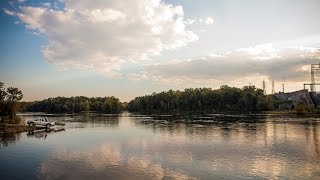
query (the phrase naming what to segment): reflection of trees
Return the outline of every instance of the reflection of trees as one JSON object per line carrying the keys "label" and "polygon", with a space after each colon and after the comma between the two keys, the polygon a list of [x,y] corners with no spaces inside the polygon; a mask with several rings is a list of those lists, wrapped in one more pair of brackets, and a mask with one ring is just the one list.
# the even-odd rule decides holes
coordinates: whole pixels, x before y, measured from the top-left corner
{"label": "reflection of trees", "polygon": [[2,136],[0,136],[0,141],[2,145],[3,146],[5,147],[16,142],[17,140],[18,142],[20,138],[20,134],[5,134]]}
{"label": "reflection of trees", "polygon": [[[100,117],[91,115],[87,117],[72,117],[71,121],[79,122],[86,127],[94,126],[119,127],[115,133],[121,133],[121,137],[117,136],[104,137],[105,143],[100,146],[91,146],[83,144],[87,148],[72,148],[60,149],[43,162],[40,167],[40,177],[45,178],[86,179],[112,179],[121,177],[125,179],[173,179],[190,178],[189,174],[195,177],[206,177],[203,179],[214,179],[211,174],[224,176],[235,177],[239,174],[244,177],[272,179],[291,177],[295,179],[318,177],[320,171],[319,158],[319,121],[307,119],[279,118],[268,117],[262,118],[239,117],[190,119],[183,120],[179,119],[173,120],[156,120],[151,118],[127,117],[121,118],[112,116]],[[116,124],[125,122],[129,122],[125,128]],[[135,127],[131,127],[134,122]],[[66,168],[71,169],[66,172]]]}
{"label": "reflection of trees", "polygon": [[34,119],[48,117],[49,121],[54,122],[52,121],[57,121],[67,123],[66,126],[67,127],[85,128],[86,127],[106,127],[115,128],[119,127],[119,120],[121,115],[117,114],[111,114],[91,113],[80,113],[82,114],[70,115],[49,115],[45,114],[37,115],[27,115],[21,116],[24,123],[25,121]]}
{"label": "reflection of trees", "polygon": [[318,128],[319,126],[317,122],[315,124],[314,122],[313,129],[313,136],[314,140],[315,150],[318,156],[319,156],[319,139],[320,133],[319,135]]}
{"label": "reflection of trees", "polygon": [[75,116],[71,119],[68,121],[75,122],[79,122],[83,123],[81,125],[85,127],[106,127],[115,128],[119,126],[119,120],[120,116],[115,114],[116,115],[112,115],[94,114],[86,114],[79,116]]}
{"label": "reflection of trees", "polygon": [[180,117],[179,119],[173,119],[170,117],[167,119],[162,118],[160,121],[159,119],[147,118],[139,119],[135,121],[136,126],[139,127],[150,130],[155,133],[169,134],[171,136],[184,135],[190,138],[200,136],[204,137],[206,136],[210,136],[219,132],[221,136],[226,140],[231,138],[238,133],[242,133],[251,138],[256,136],[258,130],[263,130],[259,127],[264,125],[265,117],[252,117],[234,116],[230,117],[218,116],[219,117],[213,116],[189,116],[184,119]]}
{"label": "reflection of trees", "polygon": [[[283,175],[283,172],[288,172],[289,170],[293,177],[316,177],[316,173],[320,170],[317,159],[319,158],[319,122],[314,120],[277,117],[252,118],[240,117],[242,118],[210,119],[200,118],[196,120],[166,120],[145,119],[136,121],[136,126],[141,128],[150,130],[162,138],[167,138],[170,143],[166,144],[161,147],[162,156],[168,157],[168,161],[176,160],[176,161],[184,164],[193,163],[186,160],[190,157],[193,160],[199,161],[207,167],[211,167],[217,170],[230,168],[234,172],[241,171],[250,173],[254,175],[259,174],[266,178],[276,178]],[[179,153],[171,153],[171,151],[176,151]],[[307,138],[304,137],[307,132]]]}

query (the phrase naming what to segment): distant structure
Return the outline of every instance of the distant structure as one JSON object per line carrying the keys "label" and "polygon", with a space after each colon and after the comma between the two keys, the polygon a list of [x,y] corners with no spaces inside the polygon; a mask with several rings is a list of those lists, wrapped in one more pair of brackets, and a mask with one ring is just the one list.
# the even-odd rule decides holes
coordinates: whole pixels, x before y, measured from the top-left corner
{"label": "distant structure", "polygon": [[264,94],[266,94],[266,85],[265,80],[263,80],[262,85]]}
{"label": "distant structure", "polygon": [[[288,107],[285,109],[291,109],[297,106],[298,104],[303,103],[307,105],[309,107],[313,108],[320,104],[319,103],[319,97],[316,95],[312,93],[310,93],[306,90],[300,90],[298,91],[291,92],[285,93],[276,93],[275,96],[280,99],[283,100],[288,100],[292,101],[293,105],[293,107]],[[290,104],[289,106],[291,106]],[[282,108],[284,108],[283,106]]]}
{"label": "distant structure", "polygon": [[312,92],[316,92],[316,88],[315,84],[316,86],[315,77],[315,71],[319,71],[320,69],[320,63],[318,64],[311,64],[311,80],[310,91]]}
{"label": "distant structure", "polygon": [[[320,63],[316,64],[311,64],[311,83],[306,83],[302,85],[304,85],[304,89],[299,91],[289,92],[285,93],[284,90],[284,83],[282,83],[282,92],[277,93],[273,94],[278,98],[282,100],[288,100],[292,102],[292,104],[283,105],[279,106],[279,109],[291,109],[302,103],[306,105],[307,107],[311,108],[315,108],[320,107],[320,94],[316,94],[316,85],[320,85],[320,83],[316,83],[316,79],[315,78],[317,71],[320,71]],[[272,92],[274,92],[274,81],[272,81]],[[307,86],[310,86],[310,90],[306,89]]]}
{"label": "distant structure", "polygon": [[272,94],[275,94],[274,81],[273,79],[272,82]]}
{"label": "distant structure", "polygon": [[310,85],[310,92],[316,93],[316,85],[320,85],[320,83],[316,83],[315,78],[315,73],[316,71],[320,71],[320,63],[318,64],[311,64],[311,83],[306,83],[302,85],[304,85],[304,89],[306,89],[306,86],[309,85]]}

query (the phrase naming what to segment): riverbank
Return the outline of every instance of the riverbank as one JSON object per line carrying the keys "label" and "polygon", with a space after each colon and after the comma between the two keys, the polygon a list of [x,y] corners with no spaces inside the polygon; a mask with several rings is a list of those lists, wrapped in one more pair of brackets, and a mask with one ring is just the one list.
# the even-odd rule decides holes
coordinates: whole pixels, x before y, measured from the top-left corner
{"label": "riverbank", "polygon": [[23,132],[33,131],[33,130],[37,129],[36,127],[32,127],[24,125],[16,124],[10,124],[4,123],[0,123],[0,136],[11,134],[15,134]]}
{"label": "riverbank", "polygon": [[[248,112],[230,111],[193,111],[173,112],[149,112],[143,111],[139,112],[129,112],[135,114],[140,114],[152,116],[156,115],[157,116],[170,116],[189,115],[210,115],[214,114],[227,115],[237,115],[241,116],[254,115],[299,115],[296,110],[286,110],[278,111],[280,110],[276,110],[272,111],[262,111],[252,112]],[[313,111],[309,112],[304,112],[303,114],[307,116],[318,115],[320,115],[320,112],[318,111],[311,112]]]}

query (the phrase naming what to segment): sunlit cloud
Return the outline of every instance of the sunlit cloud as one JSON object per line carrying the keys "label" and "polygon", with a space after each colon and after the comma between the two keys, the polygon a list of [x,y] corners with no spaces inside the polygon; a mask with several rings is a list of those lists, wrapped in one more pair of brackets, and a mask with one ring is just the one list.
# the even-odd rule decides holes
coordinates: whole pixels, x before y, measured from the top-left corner
{"label": "sunlit cloud", "polygon": [[210,17],[207,17],[205,21],[204,20],[205,24],[209,25],[214,23],[214,19]]}
{"label": "sunlit cloud", "polygon": [[15,13],[7,9],[4,9],[4,12],[9,15],[14,16],[15,14]]}
{"label": "sunlit cloud", "polygon": [[169,4],[159,0],[144,0],[120,1],[97,1],[94,3],[88,0],[84,1],[65,0],[61,1],[65,7],[62,9],[51,8],[52,4],[44,3],[38,7],[23,5],[18,5],[18,11],[12,11],[4,9],[5,13],[17,17],[30,30],[45,37],[48,41],[42,48],[43,56],[50,62],[66,68],[71,68],[90,69],[102,73],[107,76],[114,76],[119,75],[118,71],[127,63],[136,62],[147,59],[164,51],[174,49],[188,45],[191,42],[198,40],[198,36],[193,32],[187,29],[187,24],[184,20],[184,13],[182,7]]}
{"label": "sunlit cloud", "polygon": [[249,82],[253,82],[260,81],[264,78],[271,80],[291,82],[300,82],[309,80],[310,64],[319,62],[320,58],[320,50],[316,48],[304,47],[296,47],[276,48],[270,43],[247,48],[240,48],[233,51],[229,51],[221,53],[212,53],[205,57],[186,60],[174,61],[162,64],[152,65],[146,67],[144,77],[148,77],[154,80],[166,82],[186,83],[190,82],[202,84],[208,84],[228,82],[234,82],[241,81],[243,84],[243,80],[248,78]]}
{"label": "sunlit cloud", "polygon": [[199,24],[212,25],[214,23],[214,19],[211,17],[206,17],[208,18],[203,19],[205,18],[189,19],[191,18],[186,19],[185,23],[189,25],[195,24]]}
{"label": "sunlit cloud", "polygon": [[[218,12],[212,13],[206,13],[206,16],[201,16],[205,13],[191,13],[194,17],[188,15],[181,5],[173,5],[168,2],[157,0],[107,1],[99,0],[94,3],[88,0],[82,1],[69,0],[31,3],[21,0],[11,4],[14,8],[7,7],[3,9],[4,13],[17,18],[14,22],[18,26],[24,25],[26,29],[34,35],[43,37],[47,42],[40,48],[43,55],[50,63],[58,65],[62,70],[77,69],[85,69],[111,79],[116,78],[121,78],[134,81],[147,80],[157,83],[180,87],[217,86],[224,84],[239,86],[251,83],[260,84],[263,79],[294,83],[301,82],[308,82],[310,78],[309,69],[311,63],[319,63],[320,36],[316,34],[306,34],[306,38],[299,38],[281,42],[273,42],[281,38],[271,38],[272,33],[266,35],[271,42],[266,44],[264,39],[257,38],[257,43],[253,42],[248,33],[253,31],[262,32],[267,29],[255,29],[255,26],[249,27],[241,32],[241,28],[235,20],[238,16],[231,14],[227,16],[222,15]],[[237,36],[238,32],[248,36],[248,41]],[[225,47],[218,50],[214,49],[221,45]],[[191,50],[184,55],[184,49]],[[248,48],[248,42],[254,45]],[[221,33],[221,39],[217,38]],[[206,39],[211,39],[207,43]]]}

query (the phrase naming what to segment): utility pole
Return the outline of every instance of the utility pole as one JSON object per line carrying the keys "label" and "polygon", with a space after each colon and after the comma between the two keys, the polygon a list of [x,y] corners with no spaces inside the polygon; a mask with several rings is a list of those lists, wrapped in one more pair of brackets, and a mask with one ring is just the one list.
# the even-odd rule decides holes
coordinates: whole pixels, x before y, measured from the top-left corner
{"label": "utility pole", "polygon": [[282,84],[282,89],[284,94],[284,84]]}
{"label": "utility pole", "polygon": [[311,84],[310,88],[311,92],[316,92],[315,85],[314,86],[315,82],[315,76],[314,78],[315,71],[314,73],[315,69],[314,71],[315,65],[316,64],[312,64],[311,67]]}
{"label": "utility pole", "polygon": [[264,79],[262,83],[263,89],[263,91],[266,96],[266,84]]}
{"label": "utility pole", "polygon": [[272,82],[272,94],[275,94],[274,81],[273,79]]}

